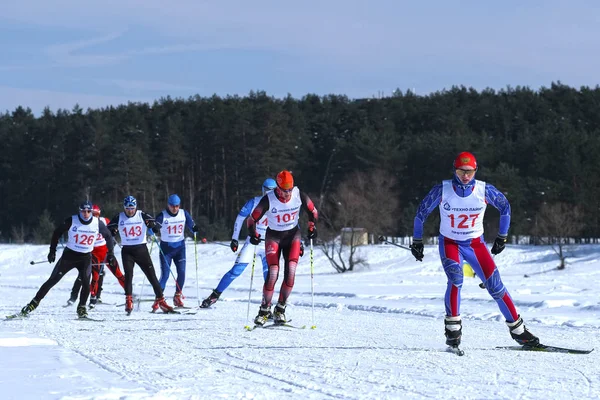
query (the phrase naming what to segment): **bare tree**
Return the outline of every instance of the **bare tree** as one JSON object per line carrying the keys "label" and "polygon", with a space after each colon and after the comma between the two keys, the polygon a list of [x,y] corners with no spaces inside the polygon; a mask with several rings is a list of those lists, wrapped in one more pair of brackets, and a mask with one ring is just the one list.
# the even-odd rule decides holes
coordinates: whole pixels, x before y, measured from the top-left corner
{"label": "bare tree", "polygon": [[544,203],[541,207],[536,217],[537,221],[534,231],[534,235],[538,236],[541,243],[550,245],[560,259],[560,265],[556,268],[561,270],[565,268],[566,262],[565,246],[569,244],[569,238],[579,235],[582,231],[584,227],[584,214],[578,206],[572,206],[565,203],[560,203],[548,204]]}
{"label": "bare tree", "polygon": [[[365,259],[359,257],[357,250],[361,243],[359,236],[365,232],[380,232],[392,227],[396,220],[398,201],[392,190],[396,183],[395,178],[382,171],[378,170],[370,173],[356,172],[338,186],[334,193],[325,197],[323,209],[319,210],[323,228],[320,234],[323,240],[320,245],[322,250],[336,271],[341,272],[352,271],[357,266],[365,263]],[[345,235],[340,235],[342,228],[346,228]]]}

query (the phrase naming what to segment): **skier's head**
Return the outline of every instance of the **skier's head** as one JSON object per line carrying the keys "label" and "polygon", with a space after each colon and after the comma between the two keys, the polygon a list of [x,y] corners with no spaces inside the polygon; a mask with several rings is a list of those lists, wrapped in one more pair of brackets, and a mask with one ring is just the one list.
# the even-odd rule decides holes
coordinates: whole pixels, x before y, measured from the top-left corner
{"label": "skier's head", "polygon": [[180,206],[181,201],[179,196],[176,194],[171,194],[168,198],[168,205],[173,206]]}
{"label": "skier's head", "polygon": [[475,157],[472,153],[468,152],[463,152],[458,155],[454,161],[453,166],[455,171],[453,176],[460,185],[470,185],[473,181],[478,167],[477,162]]}
{"label": "skier's head", "polygon": [[92,203],[88,201],[83,201],[79,206],[79,215],[81,219],[85,221],[89,221],[92,217]]}
{"label": "skier's head", "polygon": [[282,202],[288,202],[291,198],[292,192],[294,188],[294,180],[292,174],[288,170],[283,170],[277,175],[276,180],[277,187],[276,189],[276,193],[278,197]]}
{"label": "skier's head", "polygon": [[93,204],[92,208],[92,212],[93,216],[98,217],[100,217],[101,212],[101,208],[97,204]]}
{"label": "skier's head", "polygon": [[131,195],[124,198],[123,204],[125,212],[126,215],[130,217],[134,215],[136,211],[137,207],[137,200]]}
{"label": "skier's head", "polygon": [[274,190],[277,186],[277,185],[274,179],[270,178],[268,178],[263,182],[262,187],[262,192],[263,196],[269,191],[270,191]]}

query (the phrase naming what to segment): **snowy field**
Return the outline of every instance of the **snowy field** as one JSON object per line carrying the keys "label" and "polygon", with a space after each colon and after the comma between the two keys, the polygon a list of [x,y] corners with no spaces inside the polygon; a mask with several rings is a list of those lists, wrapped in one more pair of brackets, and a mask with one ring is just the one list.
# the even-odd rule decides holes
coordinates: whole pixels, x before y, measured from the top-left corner
{"label": "snowy field", "polygon": [[[287,315],[295,325],[307,325],[306,329],[258,329],[246,332],[250,268],[236,281],[213,307],[190,315],[150,314],[150,302],[145,302],[127,318],[123,307],[103,304],[89,313],[104,322],[76,321],[75,306],[65,307],[76,272],[70,272],[48,295],[28,319],[0,322],[0,339],[2,399],[411,399],[599,399],[600,391],[600,245],[571,247],[568,270],[537,274],[559,264],[550,247],[510,246],[496,258],[504,281],[531,331],[545,344],[597,349],[589,355],[525,352],[495,349],[514,344],[495,303],[474,278],[465,278],[461,313],[463,318],[463,358],[447,352],[443,332],[445,278],[435,246],[426,247],[424,263],[417,263],[408,251],[389,245],[377,245],[360,248],[370,265],[346,274],[337,274],[317,247],[314,252],[314,322],[312,317],[309,249],[301,260]],[[20,311],[50,274],[52,266],[46,263],[31,266],[29,261],[46,259],[48,246],[0,245],[0,311],[5,315]],[[192,241],[187,249],[186,305],[194,306],[212,290],[236,258],[227,244],[197,244],[197,265]],[[103,301],[115,304],[124,303],[124,295],[110,271],[105,279]],[[263,277],[257,271],[249,316],[253,318],[258,310]],[[134,282],[135,295],[142,291],[143,273],[136,267]],[[165,293],[171,305],[175,285],[171,278]],[[146,281],[142,298],[150,298],[151,290]],[[156,247],[152,255],[158,266]]]}

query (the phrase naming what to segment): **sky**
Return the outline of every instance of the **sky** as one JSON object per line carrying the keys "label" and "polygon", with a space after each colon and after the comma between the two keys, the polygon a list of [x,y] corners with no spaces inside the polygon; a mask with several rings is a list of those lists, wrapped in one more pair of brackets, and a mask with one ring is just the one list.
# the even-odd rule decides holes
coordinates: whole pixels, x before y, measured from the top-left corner
{"label": "sky", "polygon": [[142,0],[86,2],[32,0],[25,2],[7,2],[0,11],[0,112],[13,111],[19,105],[28,107],[38,115],[44,107],[70,109],[77,103],[84,109],[122,104],[131,101],[151,102],[165,96],[172,97],[246,95],[251,91],[261,90],[274,97],[339,94],[354,98],[389,96],[397,89],[410,90],[422,95],[460,85],[477,89],[525,86],[537,89],[557,81],[574,87],[598,85],[597,72],[600,68],[600,4],[591,0],[568,2],[554,0],[530,2],[511,0],[499,2],[429,0],[422,2],[390,0],[371,2],[344,0],[288,2],[269,0],[257,2],[180,0],[175,5],[157,0]]}
{"label": "sky", "polygon": [[[128,400],[151,399],[448,399],[600,399],[600,245],[569,246],[567,270],[557,271],[558,260],[552,248],[510,245],[495,258],[502,277],[529,329],[546,344],[595,350],[587,355],[526,352],[495,348],[515,345],[496,304],[475,278],[466,278],[462,293],[461,315],[463,320],[462,357],[447,352],[443,332],[445,277],[440,264],[436,246],[426,245],[423,263],[416,262],[409,251],[390,245],[361,246],[357,254],[368,262],[353,272],[337,274],[318,248],[314,248],[314,275],[311,281],[309,251],[301,258],[286,314],[294,325],[305,329],[284,328],[245,330],[244,326],[258,313],[263,278],[255,274],[250,305],[248,300],[251,278],[250,267],[231,285],[211,308],[180,315],[151,314],[151,302],[141,302],[129,318],[121,305],[125,297],[114,276],[107,274],[102,297],[105,303],[88,312],[101,322],[77,321],[75,306],[65,307],[76,273],[72,270],[50,292],[28,319],[0,321],[0,379],[3,400],[22,399],[115,399]],[[30,265],[30,261],[45,260],[48,245],[0,245],[0,314],[7,315],[20,311],[51,273],[52,267],[46,263]],[[187,275],[184,291],[186,305],[193,307],[211,291],[236,258],[225,241],[195,245],[190,241],[187,246]],[[133,291],[140,299],[151,299],[149,285],[136,266]],[[176,286],[171,277],[165,292],[170,304]],[[158,266],[156,245],[151,257]]]}

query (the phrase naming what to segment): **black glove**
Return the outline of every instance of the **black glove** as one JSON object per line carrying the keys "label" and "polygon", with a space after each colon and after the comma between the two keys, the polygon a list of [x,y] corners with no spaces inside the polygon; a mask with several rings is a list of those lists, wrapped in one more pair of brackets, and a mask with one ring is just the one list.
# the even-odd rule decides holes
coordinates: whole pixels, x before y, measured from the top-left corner
{"label": "black glove", "polygon": [[414,239],[412,244],[410,246],[411,252],[416,259],[416,260],[421,261],[423,260],[424,256],[424,246],[422,240],[423,239]]}
{"label": "black glove", "polygon": [[505,249],[505,244],[507,239],[508,238],[504,236],[498,235],[494,242],[491,252],[494,256],[500,253]]}
{"label": "black glove", "polygon": [[238,244],[239,244],[237,240],[233,238],[230,244],[230,249],[231,247],[232,252],[236,252],[238,248]]}
{"label": "black glove", "polygon": [[56,257],[56,249],[51,248],[48,254],[47,258],[49,263],[53,263],[55,261]]}
{"label": "black glove", "polygon": [[251,237],[250,235],[250,243],[254,245],[259,245],[261,240],[260,241],[260,236],[258,233],[257,236],[252,235]]}
{"label": "black glove", "polygon": [[157,225],[155,221],[150,219],[146,221],[146,224],[149,229],[152,229]]}
{"label": "black glove", "polygon": [[301,241],[299,255],[301,258],[304,254],[304,245]]}
{"label": "black glove", "polygon": [[108,254],[106,258],[106,263],[111,266],[113,265],[116,260],[114,254]]}
{"label": "black glove", "polygon": [[198,225],[194,225],[191,229],[191,230],[193,233],[197,233],[199,230],[197,226]]}
{"label": "black glove", "polygon": [[307,235],[308,239],[316,239],[317,235],[317,231],[314,222],[309,222],[308,225],[308,231]]}
{"label": "black glove", "polygon": [[118,231],[118,228],[116,227],[112,227],[114,228],[109,229],[111,234],[113,237],[117,235]]}
{"label": "black glove", "polygon": [[154,234],[158,234],[160,231],[160,226],[159,226],[155,224],[151,229]]}

